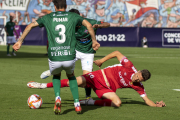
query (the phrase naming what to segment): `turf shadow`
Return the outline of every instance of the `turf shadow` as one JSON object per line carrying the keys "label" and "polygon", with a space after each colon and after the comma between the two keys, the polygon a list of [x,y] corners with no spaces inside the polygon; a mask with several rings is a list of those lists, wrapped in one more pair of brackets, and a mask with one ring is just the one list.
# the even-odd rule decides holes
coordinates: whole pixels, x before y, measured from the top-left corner
{"label": "turf shadow", "polygon": [[[82,105],[81,108],[82,106],[82,110],[80,114],[82,114],[89,111],[97,109],[102,107],[104,106],[86,106]],[[74,107],[73,109],[69,109],[65,110],[62,114],[66,114],[72,111],[75,111]]]}
{"label": "turf shadow", "polygon": [[145,102],[138,101],[134,100],[126,100],[124,101],[123,99],[122,104],[137,104],[146,105]]}

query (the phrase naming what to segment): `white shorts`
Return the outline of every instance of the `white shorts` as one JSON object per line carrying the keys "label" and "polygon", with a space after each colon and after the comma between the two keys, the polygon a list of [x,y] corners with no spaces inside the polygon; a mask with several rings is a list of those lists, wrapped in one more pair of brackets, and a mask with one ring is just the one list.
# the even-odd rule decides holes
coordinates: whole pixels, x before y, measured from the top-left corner
{"label": "white shorts", "polygon": [[65,70],[67,74],[72,74],[74,70],[75,66],[75,63],[76,59],[68,61],[52,61],[48,59],[49,63],[49,69],[52,75],[55,75],[61,73],[62,70]]}
{"label": "white shorts", "polygon": [[76,60],[81,60],[81,62],[82,70],[86,70],[87,71],[92,72],[93,68],[93,66],[94,54],[92,53],[83,53],[76,50]]}
{"label": "white shorts", "polygon": [[13,44],[17,42],[14,36],[7,36],[7,44]]}

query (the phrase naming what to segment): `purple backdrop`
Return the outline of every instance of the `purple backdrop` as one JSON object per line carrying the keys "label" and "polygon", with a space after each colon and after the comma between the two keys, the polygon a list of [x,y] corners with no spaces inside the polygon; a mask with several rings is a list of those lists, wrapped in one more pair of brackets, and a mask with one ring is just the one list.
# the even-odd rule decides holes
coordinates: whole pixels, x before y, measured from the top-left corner
{"label": "purple backdrop", "polygon": [[115,47],[119,46],[130,47],[134,47],[138,46],[138,41],[139,43],[138,36],[138,31],[137,27],[109,27],[111,28],[107,28],[99,29],[97,30],[96,37],[97,41],[102,45],[100,46],[117,46]]}
{"label": "purple backdrop", "polygon": [[[151,47],[180,47],[180,30],[177,28],[151,28],[131,27],[109,27],[111,28],[106,28],[98,29],[96,35],[96,37],[97,41],[102,45],[100,46],[123,47],[141,47],[141,41],[143,37],[146,37],[148,41],[148,46]],[[47,43],[47,36],[45,28],[41,28],[37,27],[35,29],[34,27],[26,37],[24,41],[23,45],[46,45]],[[26,26],[21,25],[22,32],[24,30]],[[2,29],[3,29],[2,25],[1,28]]]}

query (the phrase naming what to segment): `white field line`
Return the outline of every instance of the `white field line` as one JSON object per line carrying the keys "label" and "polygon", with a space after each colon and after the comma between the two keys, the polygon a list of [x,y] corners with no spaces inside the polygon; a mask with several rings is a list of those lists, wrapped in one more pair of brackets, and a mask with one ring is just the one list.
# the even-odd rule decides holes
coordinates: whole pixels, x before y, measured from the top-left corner
{"label": "white field line", "polygon": [[132,57],[135,58],[159,58],[172,59],[180,59],[180,57]]}
{"label": "white field line", "polygon": [[176,91],[180,91],[180,89],[172,89]]}

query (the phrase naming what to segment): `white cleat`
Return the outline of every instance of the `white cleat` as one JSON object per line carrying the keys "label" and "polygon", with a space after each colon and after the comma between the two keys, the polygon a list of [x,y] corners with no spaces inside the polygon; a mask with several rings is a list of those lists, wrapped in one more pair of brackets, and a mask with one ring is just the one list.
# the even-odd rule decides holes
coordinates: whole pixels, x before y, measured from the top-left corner
{"label": "white cleat", "polygon": [[50,76],[51,76],[50,70],[46,70],[48,71],[44,71],[40,76],[41,79],[45,79]]}
{"label": "white cleat", "polygon": [[47,88],[47,84],[45,83],[40,83],[32,81],[31,81],[27,83],[27,87],[32,88],[37,88],[42,89]]}

